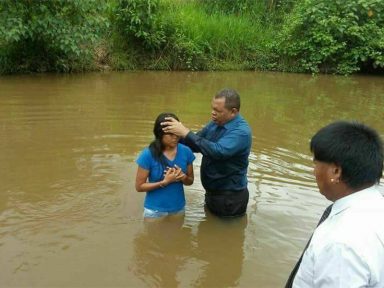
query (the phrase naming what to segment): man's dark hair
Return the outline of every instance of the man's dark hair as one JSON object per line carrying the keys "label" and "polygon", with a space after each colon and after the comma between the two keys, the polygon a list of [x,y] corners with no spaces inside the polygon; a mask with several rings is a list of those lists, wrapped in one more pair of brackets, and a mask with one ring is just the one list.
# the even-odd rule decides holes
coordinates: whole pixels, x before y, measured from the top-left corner
{"label": "man's dark hair", "polygon": [[334,163],[342,168],[341,180],[351,188],[356,189],[360,189],[379,182],[382,175],[383,167],[383,144],[377,132],[373,129],[361,123],[356,122],[338,121],[326,126],[319,130],[312,138],[310,144],[311,151],[314,155],[314,159],[320,161],[328,163]]}
{"label": "man's dark hair", "polygon": [[160,114],[159,114],[155,121],[153,131],[155,138],[150,144],[149,147],[151,153],[155,160],[156,160],[164,167],[166,167],[167,163],[167,162],[163,154],[164,146],[162,142],[162,138],[164,134],[166,134],[163,130],[163,128],[167,126],[162,126],[161,123],[164,122],[166,117],[171,117],[179,121],[179,119],[175,114],[171,113],[162,113]]}
{"label": "man's dark hair", "polygon": [[225,108],[229,110],[233,109],[231,108],[236,108],[239,112],[240,108],[240,97],[238,93],[234,89],[226,88],[220,91],[215,95],[215,99],[220,98],[225,98]]}

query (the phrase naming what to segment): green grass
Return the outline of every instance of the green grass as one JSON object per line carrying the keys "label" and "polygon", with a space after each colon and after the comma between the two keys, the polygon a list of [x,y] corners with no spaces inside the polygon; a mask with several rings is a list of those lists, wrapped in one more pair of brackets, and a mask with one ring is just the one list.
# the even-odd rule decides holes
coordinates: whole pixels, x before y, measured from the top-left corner
{"label": "green grass", "polygon": [[[170,33],[168,40],[166,53],[170,54],[168,58],[172,62],[177,62],[177,59],[171,59],[172,55],[183,58],[181,54],[189,54],[181,60],[188,61],[196,61],[197,63],[190,65],[200,70],[231,70],[254,69],[258,61],[259,56],[264,57],[268,46],[268,41],[272,41],[272,34],[269,28],[262,24],[259,19],[254,19],[244,16],[240,16],[218,12],[212,14],[208,14],[201,5],[194,2],[168,1],[163,1],[163,5],[168,6],[162,13],[162,19]],[[171,63],[169,66],[174,67]]]}

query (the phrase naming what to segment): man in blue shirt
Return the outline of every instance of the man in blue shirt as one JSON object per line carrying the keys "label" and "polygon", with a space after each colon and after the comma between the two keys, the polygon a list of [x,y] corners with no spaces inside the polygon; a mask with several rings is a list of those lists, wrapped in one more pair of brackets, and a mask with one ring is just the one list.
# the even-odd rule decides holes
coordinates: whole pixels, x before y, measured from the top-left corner
{"label": "man in blue shirt", "polygon": [[212,104],[211,121],[200,131],[196,133],[192,132],[181,123],[174,119],[168,117],[167,121],[161,124],[166,126],[163,129],[165,133],[173,133],[183,138],[183,142],[195,152],[200,152],[203,156],[201,166],[201,181],[203,186],[206,191],[205,198],[205,202],[208,209],[213,213],[219,216],[226,217],[230,217],[241,216],[245,214],[249,197],[247,186],[247,179],[248,157],[250,152],[252,139],[251,130],[248,124],[239,113],[240,107],[240,98],[237,92],[232,89],[223,89],[216,94],[212,100]]}

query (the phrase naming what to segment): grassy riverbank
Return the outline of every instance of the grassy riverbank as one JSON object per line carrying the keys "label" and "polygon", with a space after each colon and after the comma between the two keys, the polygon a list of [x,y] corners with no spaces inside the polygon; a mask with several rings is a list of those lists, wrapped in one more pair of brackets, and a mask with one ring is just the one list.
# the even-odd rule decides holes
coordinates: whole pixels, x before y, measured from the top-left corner
{"label": "grassy riverbank", "polygon": [[0,73],[41,72],[49,71],[68,72],[98,70],[134,70],[138,69],[163,70],[266,70],[316,73],[320,72],[346,74],[357,72],[382,72],[384,67],[384,2],[380,0],[357,0],[345,1],[323,0],[265,0],[261,1],[235,0],[132,0],[18,1],[4,0],[0,4]]}

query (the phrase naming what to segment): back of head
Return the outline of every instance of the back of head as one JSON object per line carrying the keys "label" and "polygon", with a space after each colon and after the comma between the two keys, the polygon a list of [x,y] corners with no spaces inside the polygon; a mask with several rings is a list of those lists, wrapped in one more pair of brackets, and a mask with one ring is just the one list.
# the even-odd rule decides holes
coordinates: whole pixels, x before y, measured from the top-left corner
{"label": "back of head", "polygon": [[217,93],[214,98],[225,98],[225,108],[229,110],[233,109],[231,108],[236,108],[239,112],[240,110],[240,97],[238,93],[234,89],[226,88]]}
{"label": "back of head", "polygon": [[341,167],[342,171],[341,180],[351,188],[356,190],[373,185],[379,182],[382,175],[383,167],[383,143],[379,136],[375,130],[361,123],[356,122],[338,121],[326,126],[319,130],[312,138],[310,144],[310,148],[314,155],[314,159],[320,161],[328,163],[333,163]]}

